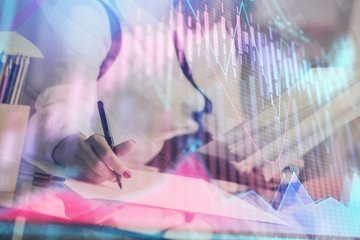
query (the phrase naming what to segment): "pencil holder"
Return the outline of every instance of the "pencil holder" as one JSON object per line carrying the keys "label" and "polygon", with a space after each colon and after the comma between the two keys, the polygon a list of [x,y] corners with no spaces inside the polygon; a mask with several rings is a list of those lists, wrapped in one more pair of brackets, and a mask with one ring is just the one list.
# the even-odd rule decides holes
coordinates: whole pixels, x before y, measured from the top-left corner
{"label": "pencil holder", "polygon": [[0,104],[0,193],[5,192],[14,192],[16,186],[23,147],[26,131],[27,124],[29,116],[30,107],[23,105],[18,105]]}

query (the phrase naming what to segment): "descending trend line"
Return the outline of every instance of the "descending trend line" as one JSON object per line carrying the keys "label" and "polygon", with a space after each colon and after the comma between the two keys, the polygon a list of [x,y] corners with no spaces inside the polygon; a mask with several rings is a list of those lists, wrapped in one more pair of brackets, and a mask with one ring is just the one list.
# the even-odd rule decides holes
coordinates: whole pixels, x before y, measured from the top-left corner
{"label": "descending trend line", "polygon": [[290,22],[282,11],[279,5],[276,0],[272,0],[273,3],[279,13],[285,22],[289,25],[291,25],[291,22]]}
{"label": "descending trend line", "polygon": [[[281,114],[281,83],[281,78],[283,75],[283,69],[282,64],[279,64],[279,87],[278,85],[279,93],[279,103],[278,105],[279,113],[277,117],[277,112],[276,112],[276,116],[279,123],[280,122]],[[282,54],[283,49],[283,45],[290,47],[290,46],[286,41],[281,38],[280,41],[280,54]],[[276,110],[276,108],[275,107],[275,112]]]}

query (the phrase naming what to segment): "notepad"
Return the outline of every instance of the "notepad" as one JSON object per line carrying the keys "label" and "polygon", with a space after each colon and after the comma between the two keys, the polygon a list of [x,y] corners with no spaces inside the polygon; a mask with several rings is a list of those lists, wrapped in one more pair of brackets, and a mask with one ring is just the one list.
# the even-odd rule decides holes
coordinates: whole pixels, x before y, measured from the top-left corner
{"label": "notepad", "polygon": [[287,224],[275,216],[263,211],[227,192],[223,191],[216,186],[204,180],[176,175],[156,172],[151,172],[136,170],[132,170],[132,178],[128,179],[124,179],[122,192],[120,191],[116,183],[107,182],[103,184],[92,184],[70,179],[66,180],[65,184],[84,198],[100,199],[118,201],[149,206],[189,212],[241,219],[241,220],[264,222],[285,225]]}

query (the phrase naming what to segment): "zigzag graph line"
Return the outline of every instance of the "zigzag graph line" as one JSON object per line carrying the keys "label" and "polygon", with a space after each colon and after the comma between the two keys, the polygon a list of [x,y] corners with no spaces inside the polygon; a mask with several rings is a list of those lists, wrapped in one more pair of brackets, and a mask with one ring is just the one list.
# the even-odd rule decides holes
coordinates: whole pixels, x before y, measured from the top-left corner
{"label": "zigzag graph line", "polygon": [[[281,149],[279,154],[276,160],[274,161],[269,160],[263,153],[251,136],[234,104],[231,99],[220,78],[217,73],[213,67],[210,63],[210,59],[207,59],[212,70],[220,84],[229,102],[241,124],[245,132],[254,146],[261,156],[265,161],[271,164],[275,164],[280,161],[282,155],[284,150],[285,145],[287,124],[290,108],[292,87],[290,87],[289,92],[289,98],[285,122],[284,131]],[[209,45],[209,46],[213,53],[224,75],[226,75],[228,70],[233,47],[238,26],[239,21],[237,21],[236,27],[234,33],[227,65],[224,72],[224,69],[215,53],[215,51],[210,43],[209,39],[206,39]],[[264,78],[268,88],[269,88],[269,83],[264,70],[262,60],[259,54],[252,31],[250,31],[254,47],[259,60]],[[241,3],[238,15],[239,17],[243,8],[244,12],[249,29],[251,27],[244,4],[241,1]],[[194,10],[192,7],[191,3],[187,0],[187,2],[197,22],[200,23],[200,22],[196,15]],[[205,36],[205,32],[203,28],[200,24],[201,29]],[[277,115],[276,108],[272,102],[276,115]]]}
{"label": "zigzag graph line", "polygon": [[[234,111],[248,136],[253,144],[264,160],[271,164],[277,163],[281,158],[284,149],[286,137],[287,122],[289,114],[290,109],[291,99],[292,85],[289,89],[289,98],[286,115],[284,131],[282,145],[280,153],[276,160],[272,161],[266,158],[257,145],[254,141],[249,132],[246,128],[244,123],[240,115],[227,92],[218,75],[212,65],[211,67],[225,94]],[[219,65],[225,77],[228,71],[236,34],[238,30],[238,25],[239,21],[237,21],[232,41],[230,52],[228,58],[227,64],[225,70],[215,53],[215,51],[209,40],[206,36],[205,32],[189,0],[186,1],[193,14],[196,20],[199,24],[207,42]],[[169,97],[171,80],[168,77],[167,82],[166,98],[160,86],[157,86],[156,81],[152,81],[156,90],[164,105],[169,106]],[[265,80],[268,90],[269,88],[269,82],[265,73],[264,66],[257,47],[254,36],[252,31],[250,31],[251,36],[254,47],[261,66],[261,70]],[[238,15],[239,18],[243,9],[246,19],[247,24],[251,30],[250,22],[243,1],[241,3]],[[274,109],[275,115],[278,121],[280,120],[281,101],[279,101],[279,115],[277,112],[275,105],[272,100],[272,105]],[[290,46],[281,38],[280,45],[280,50],[285,45]],[[283,76],[282,69],[280,66],[280,78]],[[171,2],[171,14],[173,10],[173,5]],[[145,49],[147,48],[143,46]],[[210,62],[208,58],[208,62]]]}
{"label": "zigzag graph line", "polygon": [[[242,125],[245,132],[248,136],[250,140],[263,159],[267,162],[271,164],[276,164],[281,158],[284,149],[286,137],[287,122],[289,115],[291,100],[292,86],[290,86],[289,91],[288,98],[289,98],[286,115],[285,122],[284,131],[281,149],[279,154],[276,160],[271,161],[264,155],[255,142],[251,136],[250,132],[247,129],[240,115],[232,101],[223,84],[222,83],[220,78],[211,64],[209,59],[207,59],[211,68],[220,84],[227,98],[237,117]],[[196,20],[199,24],[207,42],[222,72],[226,77],[229,67],[232,53],[232,49],[234,45],[235,37],[238,30],[238,25],[239,21],[237,21],[233,37],[226,67],[224,68],[221,63],[216,54],[214,49],[209,40],[206,36],[205,31],[202,26],[189,0],[187,0],[187,3],[194,16]],[[259,53],[253,32],[250,29],[250,33],[253,45],[257,56],[260,63],[262,73],[264,77],[267,88],[269,89],[269,82],[266,76],[263,63]],[[241,2],[240,8],[238,14],[239,18],[243,9],[247,25],[251,29],[250,22],[243,2]],[[279,115],[276,109],[275,105],[272,100],[272,104],[277,120],[280,121],[281,106],[281,102],[279,100]],[[318,115],[315,111],[315,114],[318,126],[320,129],[320,134],[324,135],[323,129],[318,120]],[[280,38],[280,50],[285,45],[289,46],[290,45]],[[327,153],[329,153],[329,143],[326,139],[324,142],[326,149]],[[279,77],[281,78],[283,76],[282,67],[280,65]],[[281,90],[280,88],[280,93],[279,95],[281,100]],[[204,52],[203,54],[205,57],[206,55]],[[298,54],[295,52],[296,56]]]}

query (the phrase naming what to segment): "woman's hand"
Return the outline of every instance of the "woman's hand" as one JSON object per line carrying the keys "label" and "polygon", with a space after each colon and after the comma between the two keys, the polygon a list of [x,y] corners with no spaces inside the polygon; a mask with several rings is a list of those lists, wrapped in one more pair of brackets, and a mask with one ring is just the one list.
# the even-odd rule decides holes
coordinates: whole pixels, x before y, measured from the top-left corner
{"label": "woman's hand", "polygon": [[54,161],[59,164],[65,166],[65,174],[71,177],[88,180],[96,183],[100,183],[106,181],[115,181],[113,170],[125,178],[131,178],[131,173],[124,163],[121,162],[120,158],[128,155],[135,149],[135,141],[131,140],[126,141],[116,146],[116,155],[112,150],[105,140],[104,136],[97,134],[95,134],[86,139],[86,137],[80,133],[68,136],[55,147],[53,154]]}

